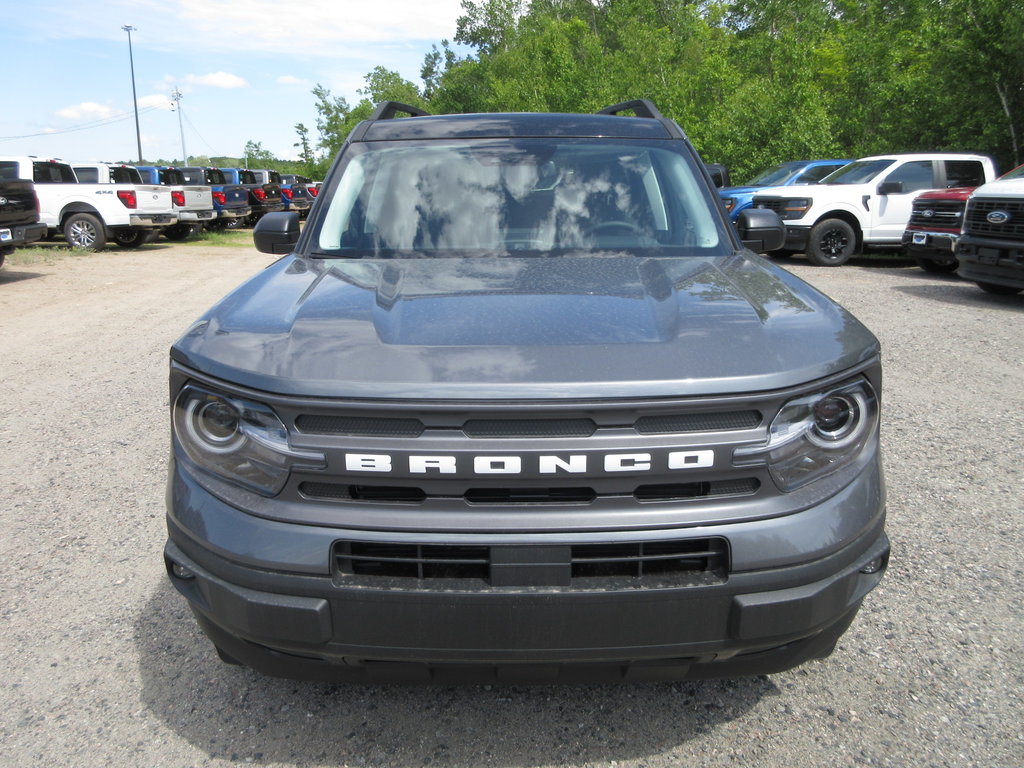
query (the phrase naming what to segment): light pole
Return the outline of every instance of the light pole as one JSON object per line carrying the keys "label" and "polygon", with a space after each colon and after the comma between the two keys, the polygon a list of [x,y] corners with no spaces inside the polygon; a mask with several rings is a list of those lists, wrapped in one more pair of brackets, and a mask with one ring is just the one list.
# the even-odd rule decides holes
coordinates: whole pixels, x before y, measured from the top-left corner
{"label": "light pole", "polygon": [[173,92],[172,91],[171,97],[175,104],[176,109],[178,113],[179,129],[182,151],[182,165],[188,165],[188,162],[182,124],[181,103],[182,94],[176,86]]}
{"label": "light pole", "polygon": [[139,125],[138,105],[137,101],[134,68],[131,38],[131,32],[138,29],[130,25],[124,25],[120,28],[128,33],[131,73],[134,112],[135,116],[138,155],[140,165],[143,161],[141,145],[141,137]]}

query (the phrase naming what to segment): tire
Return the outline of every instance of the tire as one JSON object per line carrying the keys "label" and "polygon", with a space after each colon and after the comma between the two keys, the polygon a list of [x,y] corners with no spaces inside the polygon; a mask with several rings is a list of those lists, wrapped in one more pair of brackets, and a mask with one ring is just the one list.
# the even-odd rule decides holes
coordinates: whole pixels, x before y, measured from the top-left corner
{"label": "tire", "polygon": [[985,282],[977,282],[978,287],[985,292],[995,295],[1014,295],[1019,293],[1024,289]]}
{"label": "tire", "polygon": [[245,217],[235,217],[226,220],[224,226],[226,229],[231,230],[239,229],[244,227],[246,223],[245,221]]}
{"label": "tire", "polygon": [[839,266],[845,263],[856,253],[857,245],[856,233],[851,225],[840,219],[833,218],[820,221],[811,228],[809,235],[806,254],[810,261],[819,266]]}
{"label": "tire", "polygon": [[68,244],[72,247],[87,250],[100,250],[107,244],[106,235],[101,221],[94,215],[87,213],[75,213],[68,217],[63,224],[63,233]]}
{"label": "tire", "polygon": [[958,260],[954,258],[938,260],[919,257],[915,257],[915,261],[919,267],[925,271],[932,273],[946,273],[955,272],[959,264]]}
{"label": "tire", "polygon": [[195,224],[179,223],[163,229],[163,234],[166,239],[172,241],[183,241],[198,233],[201,225]]}
{"label": "tire", "polygon": [[113,237],[114,242],[121,247],[131,249],[138,248],[155,240],[158,235],[158,230],[150,230],[138,228],[124,228],[115,230]]}

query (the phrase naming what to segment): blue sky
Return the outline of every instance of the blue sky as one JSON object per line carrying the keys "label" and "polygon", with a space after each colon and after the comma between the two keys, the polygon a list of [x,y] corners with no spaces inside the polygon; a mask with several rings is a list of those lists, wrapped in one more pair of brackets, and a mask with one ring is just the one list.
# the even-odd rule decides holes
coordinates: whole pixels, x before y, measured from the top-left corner
{"label": "blue sky", "polygon": [[315,140],[316,109],[311,90],[318,83],[355,104],[366,73],[379,64],[420,85],[419,69],[432,44],[454,37],[460,0],[181,0],[40,0],[36,3],[6,2],[2,11],[4,76],[0,97],[0,155],[29,154],[82,162],[138,160],[126,24],[136,27],[131,36],[144,159],[179,159],[183,153],[178,114],[171,109],[171,91],[180,89],[185,149],[189,155],[241,155],[246,142],[252,139],[280,158],[296,157],[294,124],[304,122]]}

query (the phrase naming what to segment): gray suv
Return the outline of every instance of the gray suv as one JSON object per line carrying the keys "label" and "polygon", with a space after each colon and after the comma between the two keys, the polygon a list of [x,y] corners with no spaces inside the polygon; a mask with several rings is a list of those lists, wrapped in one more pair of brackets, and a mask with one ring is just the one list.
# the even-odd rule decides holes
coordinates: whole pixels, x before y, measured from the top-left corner
{"label": "gray suv", "polygon": [[268,214],[253,232],[258,249],[283,257],[209,309],[171,348],[172,453],[168,497],[167,573],[223,659],[279,676],[332,681],[539,682],[675,679],[765,674],[828,655],[886,569],[889,554],[879,439],[881,373],[878,342],[860,322],[819,292],[754,253],[780,247],[785,233],[775,212],[750,209],[730,227],[704,165],[681,129],[646,100],[612,106],[597,114],[486,114],[431,116],[404,104],[384,103],[349,135],[300,234],[298,213]]}

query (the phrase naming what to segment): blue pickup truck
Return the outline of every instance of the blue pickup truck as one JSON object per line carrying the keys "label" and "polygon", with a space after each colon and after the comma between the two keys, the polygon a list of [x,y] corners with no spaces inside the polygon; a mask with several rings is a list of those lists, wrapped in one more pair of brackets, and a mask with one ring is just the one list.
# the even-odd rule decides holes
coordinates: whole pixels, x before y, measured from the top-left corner
{"label": "blue pickup truck", "polygon": [[248,190],[240,184],[231,183],[220,168],[192,167],[180,168],[188,185],[210,185],[216,218],[206,224],[210,228],[233,228],[241,225],[252,212]]}
{"label": "blue pickup truck", "polygon": [[723,187],[718,190],[731,221],[735,223],[741,211],[751,207],[754,195],[766,188],[802,184],[814,184],[851,161],[845,159],[830,159],[832,160],[794,161],[784,162],[767,169],[756,176],[745,186]]}

